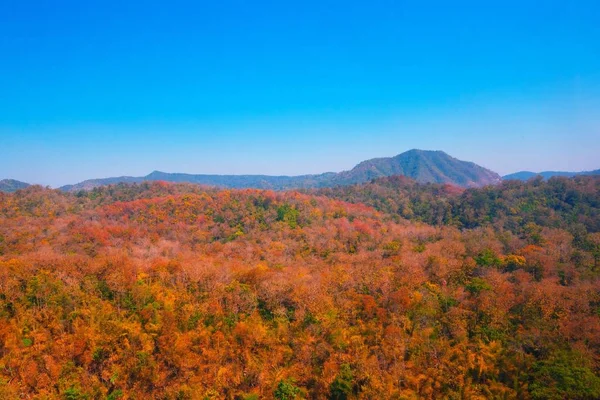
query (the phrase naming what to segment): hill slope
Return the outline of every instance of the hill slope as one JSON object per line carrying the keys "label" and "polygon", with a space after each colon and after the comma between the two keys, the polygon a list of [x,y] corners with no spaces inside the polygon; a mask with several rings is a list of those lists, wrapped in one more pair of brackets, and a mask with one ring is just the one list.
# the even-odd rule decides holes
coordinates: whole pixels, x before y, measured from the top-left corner
{"label": "hill slope", "polygon": [[586,232],[595,233],[600,231],[600,176],[554,177],[543,182],[533,181],[505,181],[498,185],[467,189],[445,184],[419,184],[409,178],[397,176],[374,179],[368,183],[330,188],[313,189],[306,192],[357,204],[365,204],[390,215],[434,225],[449,225],[470,229],[492,225],[527,236],[532,234],[532,226],[565,229],[572,233],[576,242],[583,243],[580,237]]}
{"label": "hill slope", "polygon": [[64,191],[69,191],[90,190],[97,187],[114,184],[123,183],[139,183],[149,179],[145,177],[140,177],[120,176],[122,177],[117,177],[94,179],[86,180],[82,182],[72,185],[66,185],[59,188]]}
{"label": "hill slope", "polygon": [[456,159],[441,151],[411,150],[393,157],[373,159],[361,162],[351,170],[338,173],[329,172],[315,175],[285,176],[251,175],[215,175],[172,173],[155,171],[143,177],[122,177],[87,180],[77,184],[64,186],[60,189],[67,191],[89,190],[95,187],[118,183],[135,183],[145,181],[162,181],[199,184],[231,188],[251,188],[281,190],[304,188],[314,188],[329,187],[367,182],[375,178],[396,175],[401,175],[409,177],[421,183],[446,183],[464,187],[477,187],[498,183],[502,180],[499,175],[471,162],[467,162]]}
{"label": "hill slope", "polygon": [[0,180],[0,192],[6,192],[10,193],[20,189],[23,189],[29,186],[30,186],[30,184],[16,180],[12,179],[2,179],[4,180]]}

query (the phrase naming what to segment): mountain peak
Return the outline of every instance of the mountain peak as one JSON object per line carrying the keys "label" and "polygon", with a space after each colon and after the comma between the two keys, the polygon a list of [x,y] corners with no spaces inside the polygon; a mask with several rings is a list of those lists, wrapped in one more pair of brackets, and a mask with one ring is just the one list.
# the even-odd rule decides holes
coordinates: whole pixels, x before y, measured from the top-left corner
{"label": "mountain peak", "polygon": [[435,153],[447,155],[448,154],[441,150],[430,150],[416,149],[413,149],[406,151],[397,155],[396,157],[408,154],[421,154],[419,155],[433,154]]}
{"label": "mountain peak", "polygon": [[412,149],[393,157],[372,159],[361,162],[351,170],[340,173],[337,178],[338,184],[346,184],[359,183],[384,176],[401,175],[409,177],[421,183],[446,183],[466,187],[476,187],[501,182],[501,177],[497,174],[473,163],[459,160],[440,150],[428,150]]}

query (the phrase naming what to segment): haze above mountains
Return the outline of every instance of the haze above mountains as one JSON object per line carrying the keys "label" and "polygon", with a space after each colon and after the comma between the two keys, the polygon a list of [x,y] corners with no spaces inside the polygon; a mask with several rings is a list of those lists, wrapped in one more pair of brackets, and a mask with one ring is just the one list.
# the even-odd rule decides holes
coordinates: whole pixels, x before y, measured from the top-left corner
{"label": "haze above mountains", "polygon": [[[377,178],[396,175],[406,176],[420,183],[435,183],[450,184],[463,187],[478,187],[495,184],[507,179],[527,180],[540,174],[545,180],[553,176],[600,175],[600,170],[577,172],[547,171],[538,173],[523,171],[503,176],[471,162],[459,160],[441,151],[433,151],[413,149],[393,157],[377,158],[363,161],[350,170],[338,173],[330,172],[318,174],[291,176],[247,175],[218,175],[154,172],[142,177],[125,176],[86,180],[76,184],[63,186],[58,189],[66,191],[90,190],[99,186],[121,183],[136,183],[147,181],[183,182],[230,188],[254,188],[280,190],[304,188],[320,188],[365,183]],[[0,192],[12,192],[26,187],[30,184],[12,179],[0,180]]]}

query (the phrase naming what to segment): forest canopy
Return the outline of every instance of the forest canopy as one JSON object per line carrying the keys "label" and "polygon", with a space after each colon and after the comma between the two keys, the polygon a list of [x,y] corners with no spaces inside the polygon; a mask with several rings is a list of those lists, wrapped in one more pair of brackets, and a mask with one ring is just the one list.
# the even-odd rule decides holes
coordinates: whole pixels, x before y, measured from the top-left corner
{"label": "forest canopy", "polygon": [[419,184],[397,176],[358,185],[308,191],[223,190],[193,185],[158,182],[110,186],[72,193],[32,186],[10,194],[0,193],[0,398],[73,399],[290,399],[313,398],[348,399],[425,399],[450,398],[592,399],[600,397],[600,178],[583,177],[517,182],[466,190],[447,185]]}

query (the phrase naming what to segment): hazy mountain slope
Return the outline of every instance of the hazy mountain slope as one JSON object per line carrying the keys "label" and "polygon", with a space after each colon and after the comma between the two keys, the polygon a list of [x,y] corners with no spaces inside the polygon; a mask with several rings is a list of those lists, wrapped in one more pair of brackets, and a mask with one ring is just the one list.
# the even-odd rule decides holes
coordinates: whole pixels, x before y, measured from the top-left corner
{"label": "hazy mountain slope", "polygon": [[528,171],[521,171],[503,176],[502,179],[505,180],[521,180],[525,181],[534,177],[541,175],[544,179],[548,179],[552,177],[569,177],[585,175],[600,175],[600,169],[590,171],[573,172],[561,171],[545,171],[537,173]]}
{"label": "hazy mountain slope", "polygon": [[326,173],[318,175],[286,176],[250,175],[216,175],[173,173],[169,173],[158,171],[155,171],[143,177],[121,177],[87,180],[74,185],[66,185],[59,189],[66,191],[91,190],[95,187],[120,183],[137,183],[145,181],[163,181],[181,183],[190,183],[231,188],[249,188],[282,190],[286,189],[319,187],[326,186],[325,184],[334,173]]}
{"label": "hazy mountain slope", "polygon": [[272,189],[280,190],[285,189],[301,188],[320,187],[327,183],[335,173],[327,173],[316,175],[284,176],[252,175],[212,175],[198,174],[168,173],[155,171],[145,177],[145,180],[154,181],[159,180],[173,182],[183,182],[225,187],[234,188],[249,188]]}
{"label": "hazy mountain slope", "polygon": [[72,185],[66,185],[58,188],[65,191],[69,191],[90,190],[96,187],[114,184],[121,183],[137,183],[145,181],[145,177],[140,177],[120,176],[122,177],[117,177],[94,179],[86,180],[76,184]]}
{"label": "hazy mountain slope", "polygon": [[292,189],[329,187],[367,182],[375,178],[397,175],[407,176],[421,183],[446,183],[466,187],[478,187],[501,182],[501,177],[495,173],[471,162],[467,162],[456,159],[441,151],[410,150],[394,157],[373,159],[361,162],[351,170],[338,173],[331,172],[314,175],[286,176],[251,175],[217,175],[170,173],[155,171],[143,177],[121,177],[89,180],[73,185],[64,186],[60,188],[66,191],[89,190],[95,187],[110,184],[161,180],[171,182],[183,182],[231,188],[251,188],[281,190]]}
{"label": "hazy mountain slope", "polygon": [[0,180],[0,192],[9,192],[7,193],[13,192],[17,190],[26,188],[26,187],[30,186],[30,184],[16,180],[12,179],[2,179],[4,180]]}

